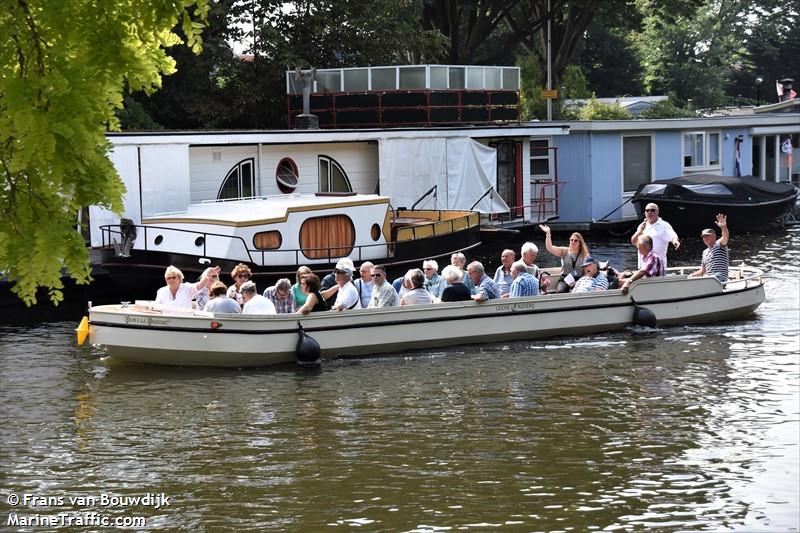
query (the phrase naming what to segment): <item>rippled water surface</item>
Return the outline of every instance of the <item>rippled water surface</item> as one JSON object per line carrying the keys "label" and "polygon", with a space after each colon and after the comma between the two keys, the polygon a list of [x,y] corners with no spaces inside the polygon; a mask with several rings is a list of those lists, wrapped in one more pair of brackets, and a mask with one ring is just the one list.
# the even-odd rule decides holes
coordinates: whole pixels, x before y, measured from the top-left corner
{"label": "rippled water surface", "polygon": [[[800,517],[800,304],[800,227],[781,234],[733,239],[732,259],[766,267],[768,301],[748,320],[725,324],[666,328],[647,334],[623,333],[512,344],[494,344],[376,358],[327,362],[315,373],[284,368],[241,371],[159,368],[114,364],[73,343],[73,320],[0,328],[0,400],[3,404],[0,461],[0,529],[18,529],[7,521],[13,516],[97,513],[110,517],[145,516],[146,525],[137,529],[321,531],[458,531],[620,531],[798,531]],[[164,493],[171,504],[161,507],[99,503],[100,495],[139,496]],[[633,255],[629,246],[619,241],[595,243],[593,254],[628,264]],[[11,495],[63,497],[63,502],[9,504]],[[688,242],[672,263],[693,263],[701,248]],[[98,501],[69,502],[69,496],[96,496]]]}

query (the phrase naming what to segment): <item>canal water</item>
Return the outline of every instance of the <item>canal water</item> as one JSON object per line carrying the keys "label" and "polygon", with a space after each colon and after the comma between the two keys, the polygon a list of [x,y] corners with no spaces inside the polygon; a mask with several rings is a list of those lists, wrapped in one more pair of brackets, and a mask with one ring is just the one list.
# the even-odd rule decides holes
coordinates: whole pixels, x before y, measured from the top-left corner
{"label": "canal water", "polygon": [[[89,529],[104,530],[100,523],[137,524],[137,530],[382,531],[798,531],[800,527],[800,267],[800,227],[776,234],[732,238],[732,264],[745,260],[766,269],[767,301],[747,320],[728,323],[479,346],[327,362],[312,372],[287,367],[243,371],[146,367],[110,363],[90,348],[77,348],[73,332],[78,317],[22,325],[8,317],[0,332],[0,441],[0,530],[15,530],[39,520],[30,530],[56,530],[56,525],[42,526],[43,520],[90,524]],[[593,254],[621,265],[633,262],[633,249],[623,241],[592,242]],[[686,237],[682,250],[670,253],[671,264],[696,263],[701,244]],[[542,247],[542,263],[553,261]]]}

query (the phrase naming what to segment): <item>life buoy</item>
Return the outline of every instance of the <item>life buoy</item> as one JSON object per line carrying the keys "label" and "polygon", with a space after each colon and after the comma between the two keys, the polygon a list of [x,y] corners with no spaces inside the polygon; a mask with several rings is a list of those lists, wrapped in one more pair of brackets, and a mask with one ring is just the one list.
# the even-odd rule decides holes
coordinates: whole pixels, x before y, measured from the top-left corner
{"label": "life buoy", "polygon": [[302,325],[298,321],[298,333],[299,337],[296,347],[296,358],[298,363],[302,365],[318,365],[321,354],[321,349],[319,343],[313,338],[305,333]]}

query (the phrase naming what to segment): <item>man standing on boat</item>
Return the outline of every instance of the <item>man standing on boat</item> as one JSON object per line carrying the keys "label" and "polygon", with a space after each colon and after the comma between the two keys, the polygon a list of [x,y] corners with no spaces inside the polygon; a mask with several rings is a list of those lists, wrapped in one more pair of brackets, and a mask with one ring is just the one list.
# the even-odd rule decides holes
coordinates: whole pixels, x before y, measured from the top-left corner
{"label": "man standing on boat", "polygon": [[702,230],[701,234],[701,238],[707,247],[702,254],[701,269],[690,274],[689,277],[697,277],[707,275],[716,277],[720,282],[724,283],[728,282],[729,260],[729,251],[727,246],[729,239],[729,232],[727,226],[727,218],[725,214],[717,214],[715,223],[720,229],[722,234],[720,239],[716,239],[716,231],[710,228]]}
{"label": "man standing on boat", "polygon": [[498,286],[502,296],[509,294],[511,284],[514,278],[513,279],[511,268],[515,260],[515,252],[510,249],[504,249],[501,255],[501,264],[496,271],[493,280]]}
{"label": "man standing on boat", "polygon": [[[678,250],[680,242],[677,234],[668,222],[659,217],[659,209],[657,205],[653,203],[648,203],[645,208],[645,220],[638,226],[637,230],[631,238],[631,243],[638,247],[638,240],[640,236],[645,235],[651,237],[653,243],[652,248],[653,252],[660,258],[665,270],[667,266],[667,251],[669,243],[672,243],[675,249]],[[644,257],[640,252],[638,260],[638,268],[641,269],[644,263]]]}
{"label": "man standing on boat", "polygon": [[372,292],[374,289],[374,283],[371,275],[374,264],[369,261],[365,261],[360,265],[359,270],[360,277],[354,282],[359,294],[360,303],[362,308],[367,308],[369,304]]}

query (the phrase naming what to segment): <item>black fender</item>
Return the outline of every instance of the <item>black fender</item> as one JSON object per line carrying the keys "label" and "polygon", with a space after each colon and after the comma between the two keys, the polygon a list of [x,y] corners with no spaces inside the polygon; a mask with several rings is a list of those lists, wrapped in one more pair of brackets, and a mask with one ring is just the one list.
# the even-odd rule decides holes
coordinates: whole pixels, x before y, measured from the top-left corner
{"label": "black fender", "polygon": [[298,363],[303,364],[318,364],[321,354],[321,349],[319,343],[312,337],[305,333],[303,328],[300,322],[298,322],[298,333],[299,337],[296,347],[296,358]]}
{"label": "black fender", "polygon": [[650,309],[639,306],[631,297],[631,300],[634,304],[634,308],[632,320],[632,325],[637,326],[642,326],[656,329],[657,323],[656,315]]}

